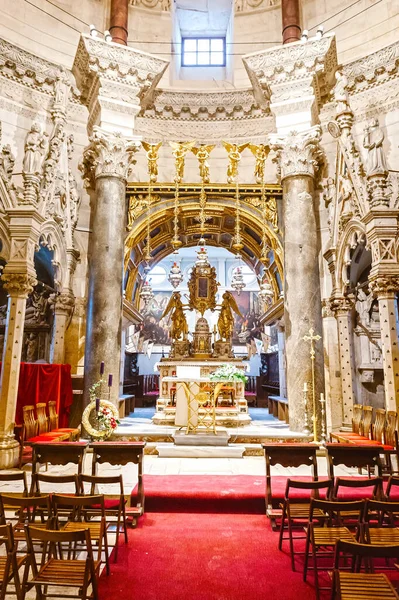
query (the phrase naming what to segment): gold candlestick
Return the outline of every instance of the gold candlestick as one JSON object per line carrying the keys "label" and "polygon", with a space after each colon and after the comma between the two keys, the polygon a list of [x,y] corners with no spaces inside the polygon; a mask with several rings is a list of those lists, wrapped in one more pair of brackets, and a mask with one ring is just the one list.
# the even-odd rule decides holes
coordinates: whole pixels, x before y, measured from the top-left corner
{"label": "gold candlestick", "polygon": [[305,415],[304,432],[307,436],[308,435],[310,434],[308,417],[308,408],[307,395],[308,393],[307,382],[305,382],[303,388],[304,407]]}

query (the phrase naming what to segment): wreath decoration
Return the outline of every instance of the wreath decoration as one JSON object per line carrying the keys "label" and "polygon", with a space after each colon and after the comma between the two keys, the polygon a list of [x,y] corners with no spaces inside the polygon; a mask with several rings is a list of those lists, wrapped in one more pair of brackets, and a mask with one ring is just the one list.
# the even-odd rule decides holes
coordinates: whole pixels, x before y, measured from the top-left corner
{"label": "wreath decoration", "polygon": [[[96,413],[96,401],[91,401],[89,405],[85,409],[82,416],[82,423],[86,431],[90,437],[96,440],[105,440],[109,438],[115,429],[117,424],[119,423],[119,414],[115,405],[111,401],[99,399],[99,410],[95,418],[96,427],[91,419],[93,410]],[[110,419],[99,420],[98,415],[105,409],[111,413]],[[115,427],[105,425],[112,420],[115,422]]]}

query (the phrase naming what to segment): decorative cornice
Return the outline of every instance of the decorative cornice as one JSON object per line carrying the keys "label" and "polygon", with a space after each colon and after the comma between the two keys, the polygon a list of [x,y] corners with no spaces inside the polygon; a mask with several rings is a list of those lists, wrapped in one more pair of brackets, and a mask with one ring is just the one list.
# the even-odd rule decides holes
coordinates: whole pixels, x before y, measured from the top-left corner
{"label": "decorative cornice", "polygon": [[281,180],[291,176],[305,175],[315,177],[322,157],[322,151],[320,146],[321,132],[321,128],[317,125],[306,132],[299,133],[294,130],[287,135],[283,136],[276,134],[270,135],[270,143],[272,148],[276,153],[275,161],[278,162],[281,170]]}
{"label": "decorative cornice", "polygon": [[312,77],[314,90],[317,100],[328,97],[330,91],[334,84],[334,76],[337,66],[337,56],[335,36],[331,34],[318,39],[314,38],[305,43],[297,42],[276,47],[247,55],[243,57],[243,61],[254,89],[255,95],[259,103],[261,95],[267,99],[271,97],[271,89],[274,83],[278,85],[297,82]]}
{"label": "decorative cornice", "polygon": [[357,93],[374,86],[379,85],[394,77],[398,77],[399,73],[399,42],[396,42],[384,48],[365,57],[352,62],[345,65],[343,69],[345,74],[348,79],[348,89],[353,93]]}
{"label": "decorative cornice", "polygon": [[[0,75],[8,79],[21,83],[25,86],[50,95],[54,94],[54,84],[60,72],[59,65],[38,57],[31,53],[0,38]],[[65,75],[73,89],[75,94],[79,94],[74,86],[74,81],[71,73],[65,70]]]}
{"label": "decorative cornice", "polygon": [[141,113],[142,116],[149,117],[167,119],[179,118],[185,120],[193,119],[204,120],[211,118],[218,120],[251,118],[262,116],[269,111],[257,104],[252,89],[234,90],[212,90],[195,92],[183,90],[171,90],[159,89],[154,92],[151,104],[147,103]]}
{"label": "decorative cornice", "polygon": [[96,127],[93,135],[90,139],[90,144],[84,151],[83,160],[79,167],[83,174],[86,187],[95,188],[95,179],[99,177],[116,177],[126,181],[131,167],[134,163],[133,155],[139,149],[139,145],[136,139],[130,140],[117,133],[113,134],[105,132]]}

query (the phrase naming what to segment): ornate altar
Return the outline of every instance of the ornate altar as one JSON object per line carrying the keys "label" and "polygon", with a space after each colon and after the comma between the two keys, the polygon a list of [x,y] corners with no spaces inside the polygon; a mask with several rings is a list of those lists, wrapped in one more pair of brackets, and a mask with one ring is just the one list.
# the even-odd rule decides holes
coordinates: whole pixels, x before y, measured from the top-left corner
{"label": "ornate altar", "polygon": [[193,335],[193,355],[198,358],[203,357],[209,357],[212,353],[212,334],[209,327],[208,321],[204,317],[200,317],[197,321]]}

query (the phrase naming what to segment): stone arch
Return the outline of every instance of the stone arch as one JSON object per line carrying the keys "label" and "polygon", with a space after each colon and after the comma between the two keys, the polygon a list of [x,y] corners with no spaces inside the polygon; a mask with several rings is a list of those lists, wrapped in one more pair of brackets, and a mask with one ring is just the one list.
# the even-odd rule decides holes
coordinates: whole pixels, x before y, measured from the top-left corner
{"label": "stone arch", "polygon": [[64,237],[55,223],[49,220],[43,223],[39,237],[38,246],[46,247],[53,252],[53,257],[54,283],[57,291],[61,291],[66,286],[67,280],[68,263],[67,262],[67,251]]}
{"label": "stone arch", "polygon": [[337,251],[337,266],[336,270],[337,288],[341,294],[346,294],[350,288],[351,282],[351,272],[354,260],[359,259],[359,249],[369,251],[367,247],[367,241],[365,229],[361,221],[357,219],[352,219],[347,225],[341,237]]}

